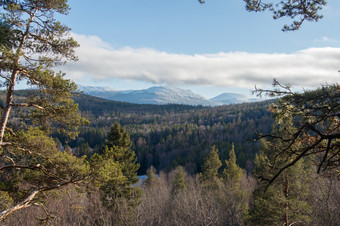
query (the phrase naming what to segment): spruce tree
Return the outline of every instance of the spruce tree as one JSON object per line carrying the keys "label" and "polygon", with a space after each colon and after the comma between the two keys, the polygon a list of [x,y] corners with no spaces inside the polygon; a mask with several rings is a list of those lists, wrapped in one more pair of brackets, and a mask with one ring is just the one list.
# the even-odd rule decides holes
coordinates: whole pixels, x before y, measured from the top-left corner
{"label": "spruce tree", "polygon": [[149,187],[153,187],[157,182],[157,180],[155,176],[155,169],[152,165],[147,171],[146,177],[147,175],[147,177],[143,184],[144,186]]}
{"label": "spruce tree", "polygon": [[106,144],[105,144],[108,149],[116,147],[130,148],[131,147],[131,143],[129,133],[117,122],[115,122],[111,127],[107,137]]}
{"label": "spruce tree", "polygon": [[187,188],[187,184],[186,180],[185,175],[186,174],[184,168],[181,166],[180,166],[176,168],[175,173],[175,177],[173,182],[172,187],[171,193],[174,195],[186,189]]}
{"label": "spruce tree", "polygon": [[138,182],[137,172],[140,166],[137,162],[137,158],[135,152],[131,148],[130,134],[118,123],[116,122],[111,128],[106,143],[104,150],[104,154],[107,158],[111,158],[118,162],[119,162],[121,168],[124,176],[126,177],[130,184],[130,185],[134,184]]}
{"label": "spruce tree", "polygon": [[108,137],[105,148],[100,155],[103,159],[109,160],[115,163],[119,168],[121,172],[123,177],[125,178],[123,182],[118,184],[114,180],[108,181],[108,183],[101,185],[101,189],[103,192],[103,198],[108,208],[114,208],[115,204],[114,202],[110,202],[109,200],[113,200],[123,198],[127,200],[131,206],[135,205],[141,194],[139,188],[132,186],[137,183],[139,179],[137,175],[137,171],[139,168],[139,163],[137,163],[137,159],[135,153],[131,148],[131,143],[130,138],[128,132],[116,122],[111,128]]}
{"label": "spruce tree", "polygon": [[232,144],[232,148],[229,153],[229,159],[225,161],[226,167],[222,174],[222,178],[224,182],[224,185],[226,189],[226,194],[222,194],[222,199],[225,203],[225,206],[231,207],[228,213],[228,225],[240,225],[244,222],[247,217],[248,213],[248,209],[250,194],[245,188],[241,186],[241,181],[244,174],[243,170],[237,165],[236,160],[236,156],[234,148],[234,144]]}
{"label": "spruce tree", "polygon": [[234,144],[232,144],[232,148],[229,153],[229,159],[227,160],[225,160],[226,165],[226,169],[224,169],[223,174],[224,175],[222,175],[225,182],[229,184],[238,188],[240,185],[241,180],[243,175],[243,170],[237,165],[236,160],[236,156],[234,148]]}
{"label": "spruce tree", "polygon": [[218,148],[217,150],[215,146],[212,146],[209,154],[206,158],[202,167],[201,182],[202,180],[203,185],[214,188],[217,188],[219,183],[218,172],[219,169],[222,165],[218,153]]}

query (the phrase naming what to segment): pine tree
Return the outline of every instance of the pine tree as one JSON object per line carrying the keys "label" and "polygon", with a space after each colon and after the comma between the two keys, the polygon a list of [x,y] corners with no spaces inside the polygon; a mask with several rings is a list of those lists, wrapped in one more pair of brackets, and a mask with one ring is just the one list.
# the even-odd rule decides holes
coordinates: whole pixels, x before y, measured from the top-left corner
{"label": "pine tree", "polygon": [[[291,31],[298,30],[305,21],[314,22],[320,21],[319,20],[324,17],[319,13],[324,7],[327,3],[326,0],[315,0],[301,1],[281,0],[279,5],[275,3],[277,2],[269,0],[267,1],[249,0],[244,0],[246,3],[246,10],[251,11],[259,12],[268,10],[269,12],[273,13],[273,18],[278,19],[288,17],[288,19],[292,19],[291,24],[287,25],[287,24],[283,26],[282,31]],[[198,0],[202,3],[205,0]]]}
{"label": "pine tree", "polygon": [[275,148],[281,144],[275,143],[275,145],[262,141],[262,149],[255,159],[255,164],[254,175],[263,179],[259,181],[258,187],[254,192],[254,207],[251,213],[251,221],[257,225],[289,225],[298,223],[301,224],[308,224],[310,221],[309,213],[310,215],[311,208],[307,200],[309,192],[309,176],[310,178],[308,160],[298,162],[293,166],[286,170],[271,184],[267,187],[268,183],[265,178],[272,176],[275,172],[275,167],[279,167],[286,159],[275,158],[276,155]]}
{"label": "pine tree", "polygon": [[271,110],[276,120],[278,127],[269,134],[264,135],[258,134],[258,139],[268,139],[279,142],[282,141],[279,146],[281,149],[277,151],[277,155],[282,159],[289,156],[286,160],[285,164],[281,164],[281,168],[268,179],[270,184],[284,171],[307,156],[313,156],[315,165],[318,173],[325,172],[339,176],[340,172],[338,169],[340,160],[339,143],[340,136],[339,127],[340,125],[339,120],[340,104],[339,106],[340,84],[326,85],[314,90],[307,90],[302,93],[293,93],[289,85],[282,85],[275,78],[273,82],[274,90],[268,90],[256,89],[255,92],[259,95],[265,94],[272,97],[282,97],[276,103],[271,106]]}
{"label": "pine tree", "polygon": [[[69,36],[69,28],[56,20],[55,14],[67,14],[69,10],[67,0],[2,0],[0,5],[1,11],[0,34],[0,86],[5,88],[6,100],[2,102],[0,118],[0,170],[1,174],[0,183],[0,199],[13,200],[7,205],[3,205],[5,209],[1,208],[0,221],[13,212],[30,206],[34,203],[42,207],[44,198],[38,199],[42,192],[45,198],[50,190],[57,189],[72,183],[78,183],[84,180],[89,170],[85,158],[77,158],[66,152],[61,152],[56,149],[54,141],[49,137],[52,131],[63,133],[69,138],[75,138],[78,134],[77,130],[79,126],[88,122],[78,114],[78,107],[71,98],[73,92],[77,90],[75,83],[64,78],[65,74],[61,72],[55,74],[53,67],[63,64],[67,60],[77,60],[73,50],[79,45]],[[19,81],[26,83],[35,89],[28,92],[26,96],[16,99],[14,91]],[[11,128],[16,123],[9,123],[14,109],[19,110],[23,119],[18,124],[17,129]]]}

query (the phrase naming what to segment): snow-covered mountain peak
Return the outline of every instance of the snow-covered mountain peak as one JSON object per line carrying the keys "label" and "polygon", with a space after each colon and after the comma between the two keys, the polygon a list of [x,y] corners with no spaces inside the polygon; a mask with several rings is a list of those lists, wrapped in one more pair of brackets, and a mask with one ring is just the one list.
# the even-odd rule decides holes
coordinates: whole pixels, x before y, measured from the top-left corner
{"label": "snow-covered mountain peak", "polygon": [[231,93],[224,93],[220,95],[209,100],[202,96],[191,91],[192,90],[187,90],[169,86],[154,86],[147,89],[139,90],[135,90],[117,91],[109,87],[81,86],[78,87],[86,94],[98,97],[105,99],[138,104],[155,104],[159,105],[170,104],[177,104],[192,105],[196,106],[200,105],[205,106],[214,106],[219,105],[234,104],[253,101],[248,99],[246,95]]}

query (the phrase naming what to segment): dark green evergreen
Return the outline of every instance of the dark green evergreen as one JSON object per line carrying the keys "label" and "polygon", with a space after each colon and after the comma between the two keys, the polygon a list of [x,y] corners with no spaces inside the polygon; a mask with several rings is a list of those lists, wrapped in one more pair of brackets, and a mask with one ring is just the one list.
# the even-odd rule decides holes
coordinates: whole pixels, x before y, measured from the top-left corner
{"label": "dark green evergreen", "polygon": [[219,157],[218,152],[218,148],[217,150],[215,146],[212,146],[209,154],[206,158],[202,167],[201,182],[202,180],[203,185],[208,186],[206,187],[217,188],[219,185],[219,180],[218,171],[222,164]]}
{"label": "dark green evergreen", "polygon": [[226,167],[223,171],[222,175],[223,185],[225,188],[227,194],[222,195],[222,200],[225,204],[224,205],[228,206],[232,206],[233,212],[229,213],[228,221],[228,225],[243,225],[246,220],[247,220],[248,216],[249,203],[251,194],[244,186],[245,185],[241,183],[243,178],[246,179],[246,176],[242,168],[239,167],[236,162],[236,156],[234,146],[232,143],[232,147],[229,153],[229,159],[225,161]]}
{"label": "dark green evergreen", "polygon": [[311,211],[311,207],[308,201],[309,192],[311,183],[310,168],[307,160],[301,160],[285,171],[268,187],[268,182],[265,178],[269,178],[276,172],[275,168],[280,166],[285,160],[280,157],[277,157],[276,146],[281,145],[277,143],[269,144],[262,141],[262,149],[255,159],[255,164],[254,175],[260,179],[257,188],[254,193],[254,206],[251,213],[251,221],[256,225],[281,225],[304,224],[309,224],[311,220],[310,215]]}
{"label": "dark green evergreen", "polygon": [[117,122],[115,122],[111,127],[107,137],[106,144],[105,144],[108,149],[115,148],[115,147],[130,148],[131,146],[130,136],[128,132]]}
{"label": "dark green evergreen", "polygon": [[131,148],[130,134],[118,123],[116,122],[111,128],[107,138],[106,145],[104,150],[104,154],[107,158],[111,158],[119,163],[122,170],[123,174],[127,179],[129,181],[130,185],[134,184],[138,182],[137,172],[140,166],[137,162],[137,158],[135,152]]}
{"label": "dark green evergreen", "polygon": [[102,170],[100,161],[109,161],[110,165],[114,165],[115,168],[119,168],[122,178],[117,184],[117,180],[113,178],[100,186],[102,192],[102,196],[105,204],[108,208],[115,208],[115,203],[118,199],[122,198],[128,201],[129,205],[134,206],[139,198],[141,194],[139,188],[133,185],[137,183],[139,179],[137,175],[137,171],[139,167],[136,156],[133,150],[131,150],[131,144],[129,134],[117,122],[111,127],[105,147],[101,154],[97,155],[99,159],[97,159],[94,161]]}
{"label": "dark green evergreen", "polygon": [[147,171],[147,175],[146,173],[147,178],[146,179],[143,183],[144,186],[148,187],[152,187],[156,185],[157,181],[156,177],[155,176],[155,169],[152,165]]}
{"label": "dark green evergreen", "polygon": [[[273,85],[275,90],[266,90],[258,89],[255,91],[258,95],[265,94],[271,96],[283,96],[276,104],[272,105],[271,110],[273,113],[278,126],[272,133],[263,135],[259,132],[258,137],[261,139],[271,140],[280,144],[277,149],[278,158],[286,159],[285,163],[280,166],[281,168],[268,180],[271,184],[279,175],[299,161],[308,156],[312,156],[318,173],[324,172],[328,174],[340,175],[340,171],[338,170],[340,159],[339,145],[340,135],[340,127],[339,118],[340,106],[339,102],[340,94],[340,85],[336,84],[323,86],[315,90],[307,90],[301,93],[293,93],[289,85],[283,85],[274,79]],[[290,158],[285,157],[290,156]]]}
{"label": "dark green evergreen", "polygon": [[184,168],[181,166],[180,166],[176,168],[175,173],[175,177],[173,182],[172,187],[171,193],[174,195],[182,191],[187,189],[186,173]]}
{"label": "dark green evergreen", "polygon": [[229,158],[230,159],[226,160],[225,159],[226,167],[223,172],[222,176],[226,183],[227,183],[233,186],[238,189],[240,187],[240,183],[243,175],[243,170],[237,165],[236,160],[236,156],[234,148],[234,144],[232,144],[232,148],[229,153]]}

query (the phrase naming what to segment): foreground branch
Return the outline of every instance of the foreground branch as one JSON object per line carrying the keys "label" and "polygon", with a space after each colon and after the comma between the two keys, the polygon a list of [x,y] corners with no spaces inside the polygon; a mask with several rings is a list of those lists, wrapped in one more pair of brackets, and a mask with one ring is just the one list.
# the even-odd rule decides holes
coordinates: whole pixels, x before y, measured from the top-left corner
{"label": "foreground branch", "polygon": [[44,108],[36,104],[21,103],[17,104],[11,104],[11,107],[33,107],[37,108],[41,110],[44,110]]}
{"label": "foreground branch", "polygon": [[40,164],[36,165],[28,166],[21,165],[17,165],[13,164],[14,165],[8,165],[1,167],[0,166],[0,171],[6,170],[9,169],[35,169],[40,168]]}
{"label": "foreground branch", "polygon": [[38,188],[31,192],[27,198],[11,207],[5,210],[0,213],[0,222],[4,220],[8,215],[14,212],[24,208],[30,207],[31,205],[32,200],[34,199],[36,195],[40,193],[40,192],[47,191],[60,188],[60,187],[65,186],[72,183],[76,183],[80,181],[67,181],[69,182],[64,182],[59,184],[47,187]]}
{"label": "foreground branch", "polygon": [[291,162],[285,166],[280,169],[270,180],[267,186],[266,187],[265,192],[268,188],[282,172],[288,168],[292,166],[304,156],[309,151],[314,149],[323,139],[319,139],[312,145],[306,148]]}

